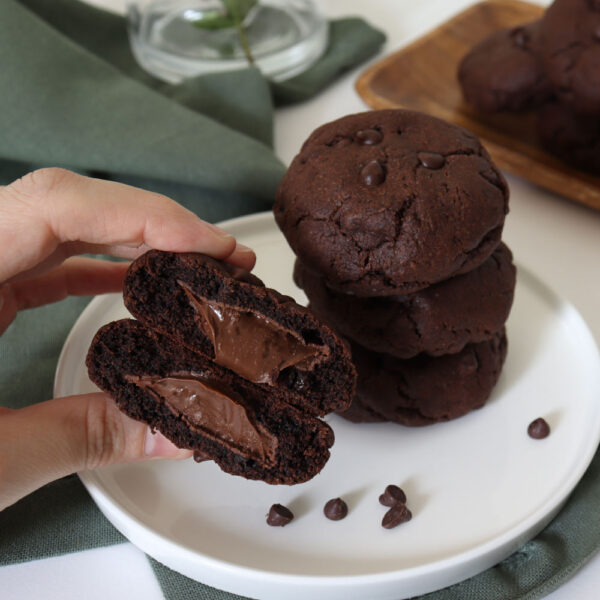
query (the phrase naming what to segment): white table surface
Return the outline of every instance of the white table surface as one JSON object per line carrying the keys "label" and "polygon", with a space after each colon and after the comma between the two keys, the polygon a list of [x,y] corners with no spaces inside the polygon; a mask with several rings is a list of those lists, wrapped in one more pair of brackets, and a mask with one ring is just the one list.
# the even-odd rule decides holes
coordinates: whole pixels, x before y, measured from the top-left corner
{"label": "white table surface", "polygon": [[[504,239],[512,249],[517,261],[531,269],[578,308],[600,345],[600,212],[596,212],[535,187],[523,180],[508,176],[511,193],[510,213],[504,231]],[[104,600],[108,598],[126,598],[130,600],[162,600],[163,596],[145,555],[127,542],[117,546],[0,568],[0,599],[7,600],[37,599],[52,600]],[[356,14],[366,17],[370,22],[387,33],[389,39],[383,52],[390,52],[404,45],[470,4],[472,0],[316,0],[325,14],[332,17]],[[329,120],[367,108],[354,91],[353,83],[364,66],[346,76],[309,102],[277,111],[275,121],[275,148],[278,155],[288,164],[303,141],[314,128]],[[595,598],[600,581],[600,555],[596,555],[589,563],[561,588],[548,596],[547,600],[574,600]],[[122,11],[125,0],[88,0],[95,4]]]}

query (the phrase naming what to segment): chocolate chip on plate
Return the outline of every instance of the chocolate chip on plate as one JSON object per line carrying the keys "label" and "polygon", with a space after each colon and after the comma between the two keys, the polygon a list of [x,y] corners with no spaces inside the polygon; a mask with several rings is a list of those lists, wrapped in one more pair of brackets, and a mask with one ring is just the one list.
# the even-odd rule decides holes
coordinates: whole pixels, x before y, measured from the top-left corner
{"label": "chocolate chip on plate", "polygon": [[406,496],[403,490],[399,487],[390,483],[385,489],[384,493],[379,496],[379,501],[382,505],[386,506],[391,507],[399,503],[406,503]]}
{"label": "chocolate chip on plate", "polygon": [[404,503],[397,503],[388,510],[382,520],[382,526],[388,530],[412,519],[412,514]]}
{"label": "chocolate chip on plate", "polygon": [[327,518],[335,521],[343,519],[348,514],[348,508],[346,503],[340,498],[335,498],[330,500],[325,504],[324,509],[324,513]]}
{"label": "chocolate chip on plate", "polygon": [[280,526],[282,527],[288,524],[294,517],[293,513],[286,507],[280,504],[273,504],[270,509],[266,520],[267,524],[271,526]]}
{"label": "chocolate chip on plate", "polygon": [[540,417],[531,422],[528,427],[527,431],[529,436],[535,439],[542,439],[546,437],[550,434],[550,428],[548,424],[544,419]]}

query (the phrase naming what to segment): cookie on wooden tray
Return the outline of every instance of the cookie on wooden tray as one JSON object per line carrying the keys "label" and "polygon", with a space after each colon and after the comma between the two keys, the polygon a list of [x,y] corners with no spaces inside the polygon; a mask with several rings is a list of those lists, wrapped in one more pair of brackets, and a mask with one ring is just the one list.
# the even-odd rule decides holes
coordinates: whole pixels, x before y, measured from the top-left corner
{"label": "cookie on wooden tray", "polygon": [[353,344],[352,351],[358,374],[357,392],[351,406],[340,414],[352,422],[366,422],[389,421],[409,426],[421,426],[454,419],[484,405],[499,377],[506,356],[507,344],[504,328],[487,341],[467,345],[461,352],[437,357],[423,355],[407,360],[400,360],[384,354],[377,354]]}
{"label": "cookie on wooden tray", "polygon": [[537,21],[516,27],[502,29],[487,37],[469,51],[459,65],[458,78],[466,102],[479,112],[490,113],[505,111],[520,111],[537,107],[552,96],[552,86],[546,74],[540,54],[540,23]]}
{"label": "cookie on wooden tray", "polygon": [[498,245],[508,207],[508,189],[504,179],[475,135],[457,126],[418,112],[403,110],[382,110],[351,115],[324,125],[311,134],[292,163],[278,189],[274,212],[278,224],[296,255],[309,268],[321,274],[329,286],[342,292],[365,296],[381,296],[411,293],[458,274],[466,273],[483,263]]}
{"label": "cookie on wooden tray", "polygon": [[328,287],[322,278],[297,259],[294,274],[295,283],[304,290],[310,302],[310,307],[326,322],[330,323],[334,329],[363,347],[376,352],[383,352],[404,360],[423,352],[435,356],[458,352],[468,343],[480,342],[491,338],[504,324],[508,317],[513,299],[516,275],[509,248],[502,242],[483,264],[466,274],[457,276],[408,295],[366,298],[337,292]]}
{"label": "cookie on wooden tray", "polygon": [[542,56],[547,74],[561,103],[566,104],[578,113],[600,115],[600,0],[555,0],[547,9],[541,21],[542,46]]}
{"label": "cookie on wooden tray", "polygon": [[575,168],[595,174],[600,174],[600,115],[594,117],[575,114],[569,106],[556,102],[552,102],[541,107],[537,116],[538,131],[541,143],[547,150]]}

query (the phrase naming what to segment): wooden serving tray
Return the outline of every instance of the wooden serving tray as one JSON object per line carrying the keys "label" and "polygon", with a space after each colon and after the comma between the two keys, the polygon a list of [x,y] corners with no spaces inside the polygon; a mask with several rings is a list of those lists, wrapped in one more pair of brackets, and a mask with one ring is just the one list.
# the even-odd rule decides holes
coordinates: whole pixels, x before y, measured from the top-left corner
{"label": "wooden serving tray", "polygon": [[543,15],[543,7],[518,0],[485,0],[465,10],[406,47],[384,58],[362,73],[355,84],[358,93],[370,107],[377,109],[388,108],[403,108],[423,111],[469,129],[479,136],[498,166],[545,188],[596,209],[600,210],[600,177],[589,175],[566,165],[542,149],[538,143],[534,113],[482,115],[475,112],[464,103],[456,75],[459,62],[472,46],[497,29],[521,24],[538,19]]}

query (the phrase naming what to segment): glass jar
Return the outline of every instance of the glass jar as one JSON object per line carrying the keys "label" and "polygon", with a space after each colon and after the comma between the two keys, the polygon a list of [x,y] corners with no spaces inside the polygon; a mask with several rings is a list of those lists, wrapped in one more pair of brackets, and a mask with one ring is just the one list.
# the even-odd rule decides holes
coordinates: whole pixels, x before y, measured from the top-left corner
{"label": "glass jar", "polygon": [[230,0],[130,0],[127,5],[130,41],[137,60],[150,73],[170,83],[178,83],[186,78],[208,73],[242,68],[251,63],[255,64],[267,78],[277,81],[288,79],[304,71],[322,55],[328,43],[328,25],[311,0],[237,0],[234,12],[226,9],[232,5]]}

